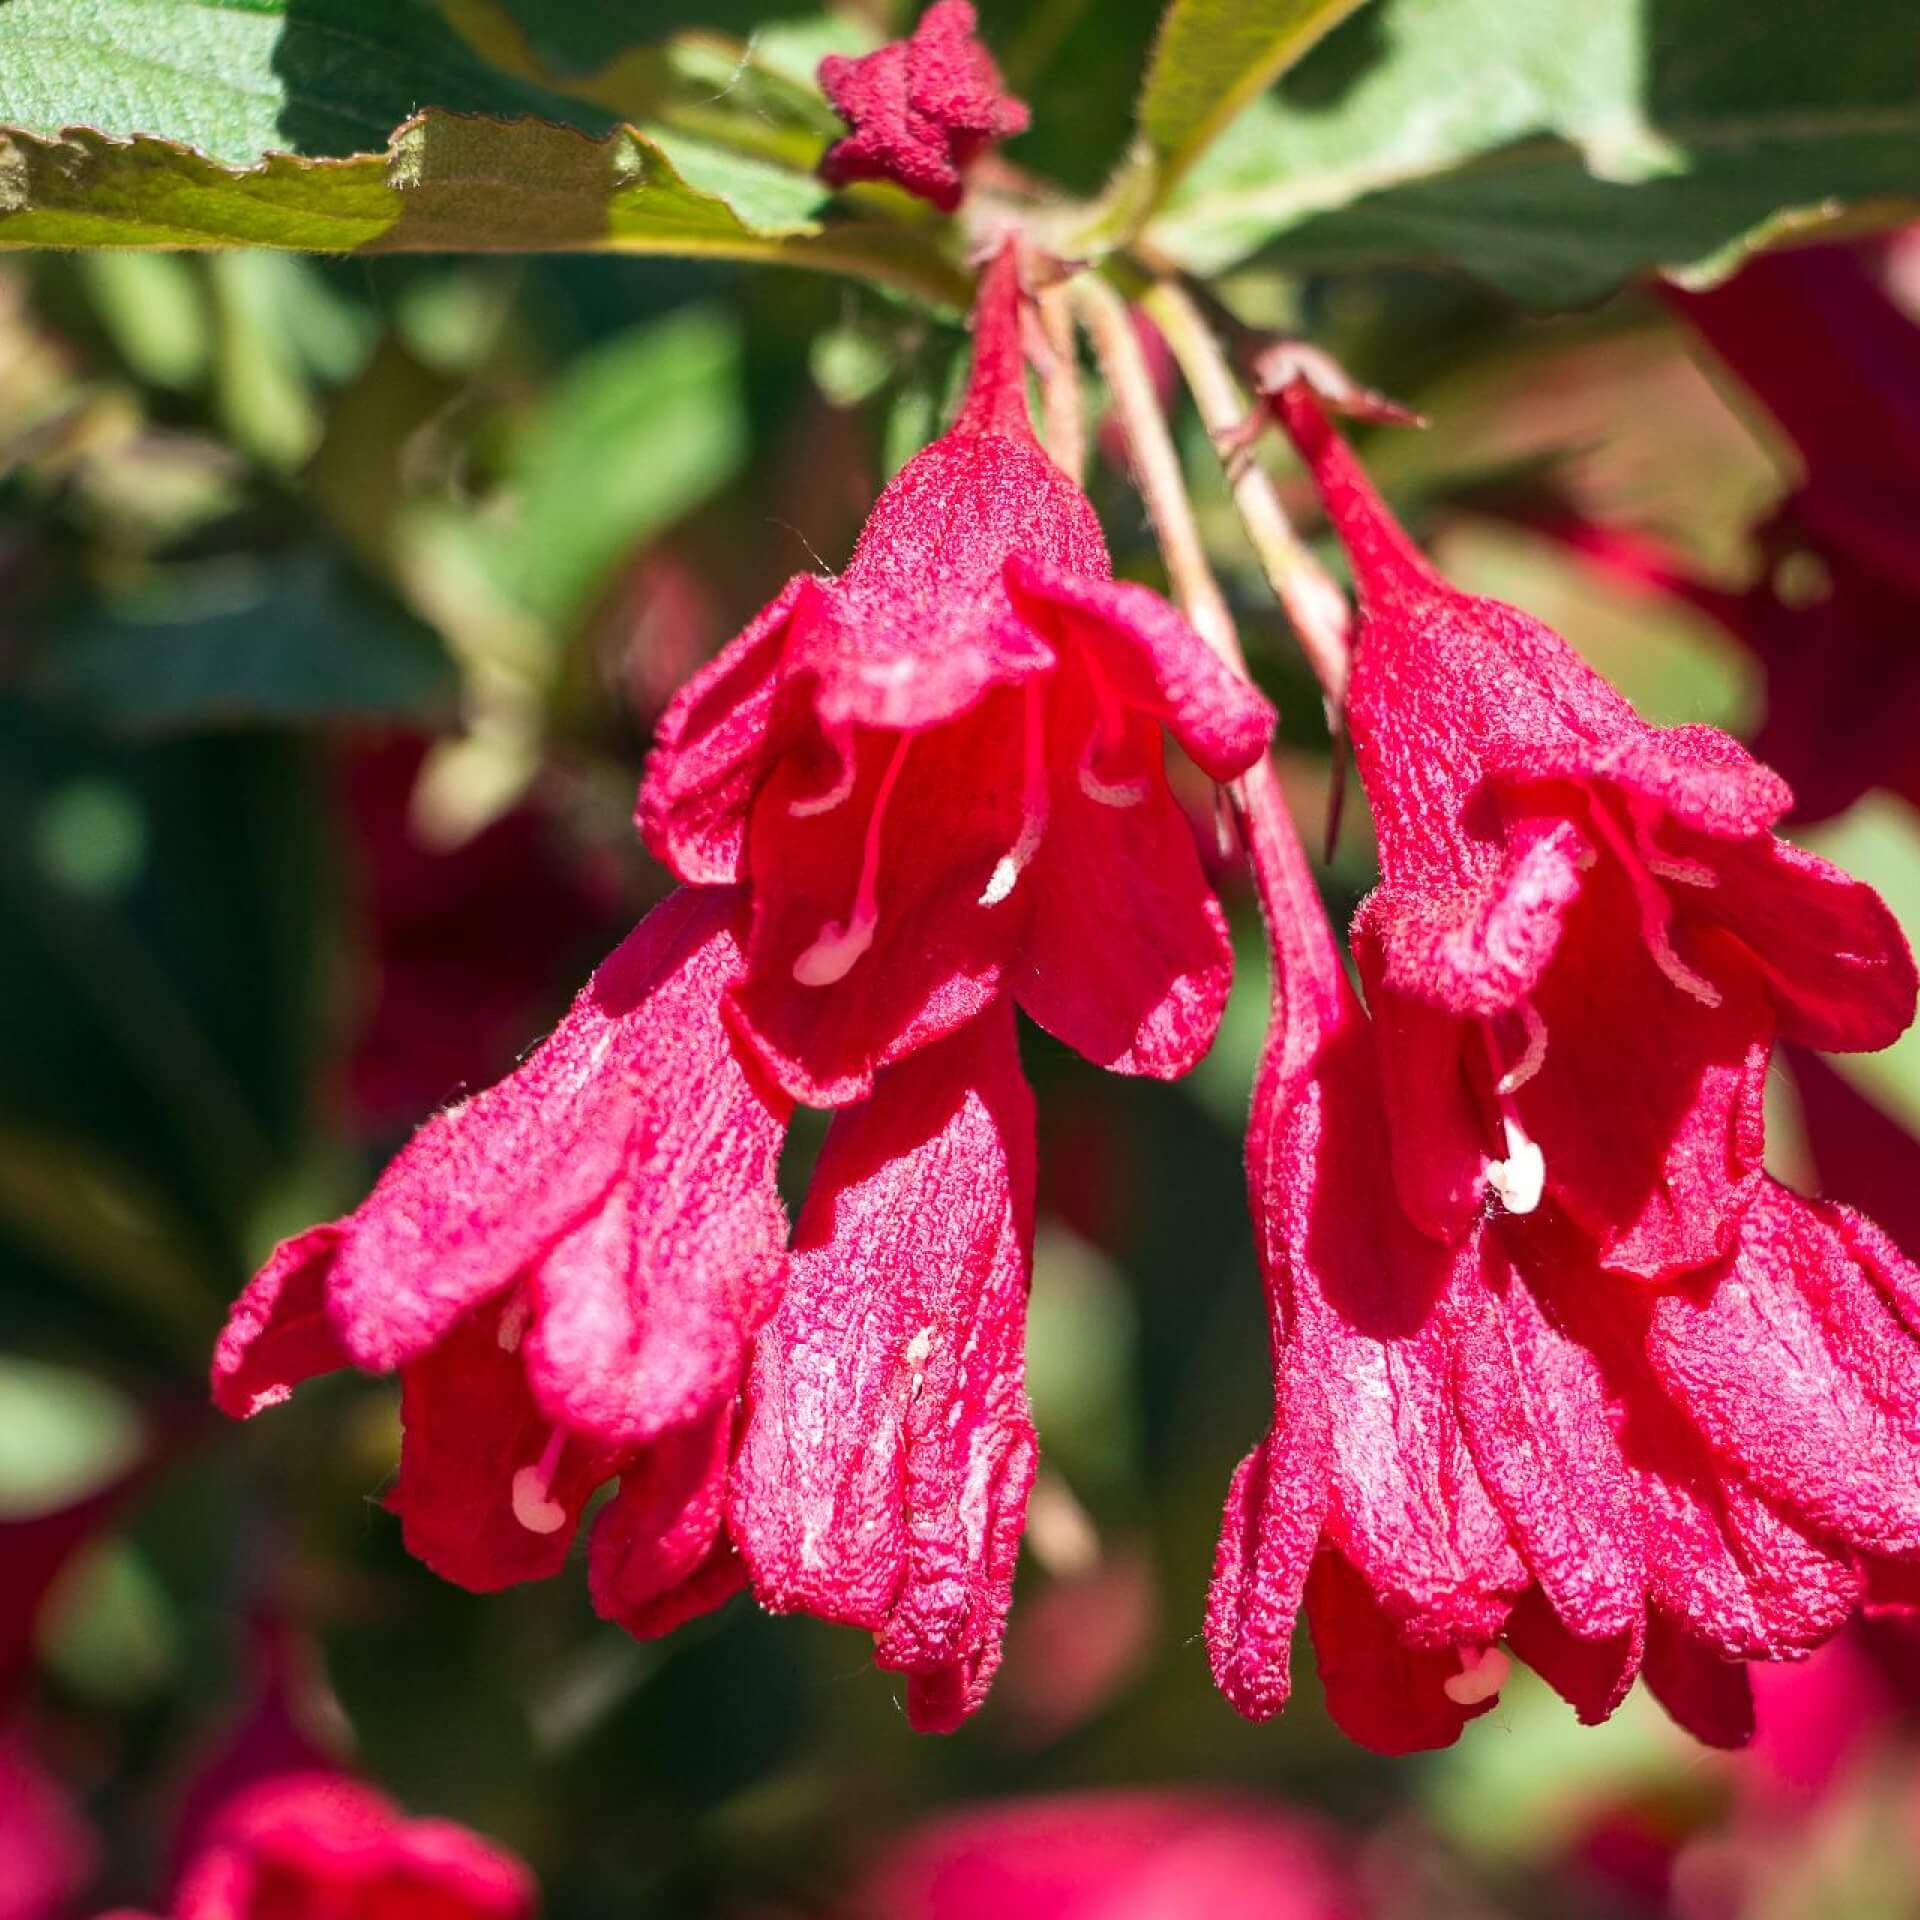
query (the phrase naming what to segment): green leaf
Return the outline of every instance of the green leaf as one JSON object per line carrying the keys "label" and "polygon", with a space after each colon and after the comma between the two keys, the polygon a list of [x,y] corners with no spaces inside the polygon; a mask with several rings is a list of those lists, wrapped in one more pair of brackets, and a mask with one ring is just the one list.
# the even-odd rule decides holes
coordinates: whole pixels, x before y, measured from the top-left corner
{"label": "green leaf", "polygon": [[516,451],[507,477],[519,496],[519,512],[510,533],[488,532],[496,573],[521,604],[553,623],[563,622],[595,598],[624,559],[731,479],[746,455],[747,431],[739,338],[725,315],[710,308],[692,308],[610,342],[572,365]]}
{"label": "green leaf", "polygon": [[140,1422],[131,1404],[113,1389],[80,1372],[10,1356],[0,1358],[0,1519],[14,1520],[51,1512],[87,1498],[130,1469],[142,1450]]}
{"label": "green leaf", "polygon": [[260,722],[297,723],[350,717],[446,721],[455,707],[458,679],[432,632],[355,580],[328,554],[313,552],[273,560],[243,559],[169,568],[145,597],[77,620],[50,648],[38,680],[43,691],[74,700],[93,717],[116,727],[145,731]]}
{"label": "green leaf", "polygon": [[319,252],[606,251],[778,261],[857,275],[947,305],[964,305],[969,283],[926,232],[872,222],[824,224],[814,217],[826,197],[813,181],[679,136],[655,138],[626,127],[600,138],[534,119],[504,124],[428,110],[396,128],[386,154],[314,161],[276,152],[247,167],[226,166],[169,141],[75,129],[58,138],[0,132],[0,247],[275,248]]}
{"label": "green leaf", "polygon": [[249,166],[267,152],[340,157],[381,149],[392,129],[424,104],[468,114],[535,114],[601,135],[614,123],[609,113],[501,71],[471,50],[428,0],[128,0],[7,0],[0,8],[0,123],[49,137],[76,125],[121,138],[138,134],[190,148],[229,166]]}
{"label": "green leaf", "polygon": [[1116,190],[1123,203],[1143,218],[1162,202],[1220,133],[1290,66],[1360,4],[1362,0],[1171,0],[1159,29],[1137,109],[1140,139]]}
{"label": "green leaf", "polygon": [[1920,205],[1920,15],[1904,0],[1865,0],[1822,17],[1817,33],[1796,10],[1733,0],[1673,0],[1651,7],[1593,6],[1586,0],[1379,0],[1348,23],[1237,122],[1198,165],[1150,229],[1154,244],[1182,266],[1211,274],[1253,253],[1298,270],[1409,262],[1465,267],[1531,303],[1580,304],[1653,267],[1702,277],[1730,270],[1754,243],[1861,208],[1890,218]]}

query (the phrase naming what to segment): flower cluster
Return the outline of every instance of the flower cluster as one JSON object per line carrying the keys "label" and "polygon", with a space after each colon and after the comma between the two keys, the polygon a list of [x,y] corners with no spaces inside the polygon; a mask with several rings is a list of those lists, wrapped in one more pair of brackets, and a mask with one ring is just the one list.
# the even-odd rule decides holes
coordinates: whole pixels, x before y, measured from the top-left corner
{"label": "flower cluster", "polygon": [[[1870,890],[1772,834],[1791,797],[1785,783],[1717,731],[1648,726],[1555,635],[1512,608],[1453,590],[1412,547],[1330,426],[1310,380],[1283,371],[1272,397],[1352,560],[1363,606],[1346,719],[1378,833],[1382,880],[1352,930],[1365,1010],[1349,984],[1288,824],[1269,808],[1252,833],[1277,949],[1274,1024],[1256,1097],[1248,1160],[1278,1370],[1274,1425],[1232,1487],[1211,1601],[1208,1639],[1219,1684],[1248,1713],[1271,1714],[1287,1698],[1289,1631],[1304,1604],[1332,1713],[1354,1738],[1388,1752],[1445,1744],[1497,1695],[1511,1647],[1593,1721],[1610,1713],[1636,1675],[1703,1741],[1738,1745],[1752,1729],[1746,1662],[1795,1658],[1832,1635],[1862,1601],[1898,1594],[1920,1553],[1920,1273],[1869,1220],[1782,1188],[1762,1168],[1761,1086],[1776,1039],[1831,1051],[1886,1045],[1913,1017],[1915,972],[1897,926]],[[1398,1205],[1377,1204],[1381,1168],[1390,1168]]]}
{"label": "flower cluster", "polygon": [[[658,1635],[735,1594],[865,1630],[920,1728],[951,1730],[980,1704],[996,1670],[1037,1453],[1022,1358],[1034,1225],[1036,1119],[1017,1049],[1016,1011],[1111,1072],[1173,1079],[1207,1051],[1231,984],[1229,931],[1163,764],[1166,740],[1234,795],[1276,951],[1273,1018],[1248,1137],[1248,1170],[1276,1364],[1274,1424],[1234,1479],[1210,1597],[1206,1641],[1222,1691],[1256,1718],[1285,1703],[1293,1625],[1304,1608],[1333,1717],[1360,1742],[1390,1752],[1443,1745],[1498,1696],[1511,1648],[1595,1721],[1640,1677],[1701,1740],[1736,1745],[1751,1732],[1750,1663],[1804,1656],[1860,1608],[1920,1596],[1920,1271],[1864,1216],[1787,1191],[1765,1169],[1761,1093],[1776,1045],[1827,1051],[1883,1047],[1913,1018],[1916,973],[1898,927],[1869,889],[1774,834],[1793,799],[1785,780],[1710,727],[1654,728],[1537,621],[1450,587],[1408,541],[1329,422],[1302,360],[1272,362],[1271,398],[1351,559],[1362,607],[1344,718],[1377,829],[1382,880],[1352,925],[1355,991],[1264,759],[1273,712],[1168,601],[1115,577],[1095,512],[1029,427],[1022,241],[1003,237],[979,278],[971,374],[952,427],[886,487],[843,573],[797,576],[666,707],[638,802],[639,831],[680,885],[601,966],[552,1037],[505,1081],[424,1125],[355,1212],[283,1243],[238,1301],[214,1358],[218,1404],[246,1417],[341,1366],[399,1375],[404,1436],[391,1504],[415,1555],[477,1590],[557,1574],[596,1499],[588,1556],[595,1607],[639,1637]],[[826,156],[829,180],[887,178],[950,207],[983,146],[1021,126],[959,0],[941,0],[911,39],[822,73],[854,132]],[[791,1232],[776,1177],[797,1104],[835,1114]],[[1865,540],[1865,520],[1810,485],[1802,514]]]}
{"label": "flower cluster", "polygon": [[[1014,1006],[1106,1068],[1166,1078],[1186,1071],[1209,1046],[1231,982],[1229,933],[1162,765],[1163,730],[1215,778],[1236,776],[1263,752],[1273,716],[1161,598],[1115,579],[1092,507],[1036,443],[1027,421],[1019,255],[1009,244],[982,277],[971,382],[952,430],[907,466],[882,496],[844,574],[796,578],[665,713],[639,807],[647,842],[683,884],[602,966],[553,1036],[514,1075],[422,1127],[355,1214],[284,1243],[237,1303],[214,1362],[219,1404],[244,1417],[344,1364],[400,1375],[404,1439],[391,1503],[412,1551],[447,1578],[480,1590],[556,1573],[597,1490],[618,1483],[592,1524],[591,1585],[598,1610],[640,1636],[661,1633],[749,1584],[762,1604],[866,1628],[882,1664],[905,1673],[915,1723],[948,1729],[980,1703],[996,1664],[1036,1451],[1022,1374],[1033,1224],[1035,1118],[1015,1046]],[[791,1241],[775,1178],[794,1102],[838,1109]]]}

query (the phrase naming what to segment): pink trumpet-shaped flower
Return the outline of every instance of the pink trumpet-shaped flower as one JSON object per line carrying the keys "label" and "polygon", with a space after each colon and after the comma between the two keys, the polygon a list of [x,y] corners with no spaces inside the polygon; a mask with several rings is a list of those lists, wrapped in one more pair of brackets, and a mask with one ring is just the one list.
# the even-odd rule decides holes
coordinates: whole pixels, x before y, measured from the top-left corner
{"label": "pink trumpet-shaped flower", "polygon": [[1461,593],[1438,576],[1395,523],[1302,377],[1272,395],[1352,559],[1363,608],[1346,718],[1378,833],[1383,882],[1356,916],[1353,945],[1377,1025],[1402,1199],[1421,1229],[1456,1244],[1493,1197],[1520,1215],[1551,1199],[1597,1245],[1603,1267],[1654,1280],[1725,1256],[1760,1176],[1762,1078],[1775,1035],[1834,1051],[1885,1046],[1914,1014],[1914,964],[1895,922],[1872,890],[1771,833],[1791,798],[1785,783],[1717,729],[1649,726],[1556,635],[1514,608]]}
{"label": "pink trumpet-shaped flower", "polygon": [[1499,1690],[1507,1644],[1593,1721],[1608,1716],[1639,1672],[1677,1720],[1705,1741],[1737,1746],[1752,1732],[1747,1662],[1797,1658],[1835,1633],[1862,1599],[1864,1571],[1911,1582],[1920,1546],[1920,1273],[1859,1215],[1802,1200],[1763,1178],[1736,1222],[1736,1243],[1722,1260],[1658,1289],[1625,1283],[1601,1269],[1589,1240],[1555,1203],[1484,1216],[1450,1249],[1378,1199],[1376,1175],[1391,1146],[1373,1055],[1382,1040],[1353,997],[1297,844],[1267,782],[1255,782],[1251,838],[1277,954],[1275,1020],[1258,1082],[1248,1148],[1251,1196],[1270,1307],[1276,1376],[1274,1427],[1234,1478],[1209,1605],[1208,1644],[1217,1681],[1240,1710],[1264,1718],[1287,1700],[1291,1628],[1304,1605],[1331,1714],[1356,1740],[1388,1752],[1446,1744]]}
{"label": "pink trumpet-shaped flower", "polygon": [[1028,107],[1006,92],[990,54],[975,36],[976,14],[968,0],[935,0],[908,39],[889,42],[864,57],[827,56],[818,67],[821,88],[852,132],[828,148],[820,163],[820,176],[836,188],[864,180],[888,181],[950,213],[961,203],[967,170],[990,146],[1027,129]]}
{"label": "pink trumpet-shaped flower", "polygon": [[784,1303],[759,1340],[734,1482],[731,1523],[761,1604],[869,1629],[880,1665],[908,1675],[908,1716],[921,1730],[950,1731],[981,1704],[996,1668],[1037,1449],[1022,1374],[1033,1226],[1034,1110],[1015,1052],[1012,1010],[1004,1003],[957,1034],[881,1075],[871,1100],[836,1117],[798,1225]]}
{"label": "pink trumpet-shaped flower", "polygon": [[38,1766],[16,1732],[0,1733],[0,1920],[55,1920],[72,1910],[72,1902],[94,1870],[97,1851],[93,1835],[63,1791]]}
{"label": "pink trumpet-shaped flower", "polygon": [[1230,982],[1231,944],[1160,761],[1163,727],[1216,779],[1235,776],[1261,752],[1273,719],[1265,700],[1221,667],[1180,615],[1146,587],[1116,582],[1091,505],[1034,441],[1026,412],[1018,260],[1008,245],[985,273],[977,302],[973,378],[953,429],[906,466],[881,497],[842,576],[796,578],[678,697],[664,717],[641,797],[641,822],[653,851],[690,884],[752,883],[745,977],[730,990],[730,1014],[774,1077],[798,1100],[835,1107],[867,1096],[876,1070],[963,1025],[1007,991],[1039,1024],[1115,1071],[1171,1076],[1187,1070],[1211,1042]]}
{"label": "pink trumpet-shaped flower", "polygon": [[720,1004],[739,971],[734,893],[685,890],[661,904],[598,971],[555,1032],[512,1077],[424,1125],[353,1214],[284,1242],[237,1302],[215,1353],[214,1394],[220,1407],[242,1418],[285,1398],[302,1379],[348,1364],[401,1375],[404,1436],[398,1481],[390,1498],[411,1550],[446,1578],[483,1591],[558,1571],[589,1495],[617,1474],[622,1488],[597,1525],[593,1585],[601,1609],[645,1632],[683,1616],[690,1592],[712,1605],[740,1581],[719,1526],[727,1436],[752,1337],[777,1300],[787,1223],[773,1180],[789,1108],[762,1088],[731,1047]]}

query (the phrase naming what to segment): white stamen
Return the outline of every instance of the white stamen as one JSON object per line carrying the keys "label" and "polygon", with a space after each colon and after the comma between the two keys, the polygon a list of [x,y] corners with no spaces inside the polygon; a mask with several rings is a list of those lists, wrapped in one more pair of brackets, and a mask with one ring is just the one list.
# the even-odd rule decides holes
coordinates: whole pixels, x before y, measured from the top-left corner
{"label": "white stamen", "polygon": [[1117,783],[1102,782],[1094,773],[1084,757],[1078,769],[1078,782],[1083,793],[1096,803],[1119,809],[1131,808],[1143,802],[1147,795],[1147,781],[1143,778]]}
{"label": "white stamen", "polygon": [[1538,1207],[1544,1193],[1545,1168],[1543,1152],[1526,1134],[1512,1114],[1502,1114],[1502,1125],[1507,1151],[1505,1160],[1486,1162],[1485,1173],[1489,1185],[1508,1212],[1520,1215],[1530,1214]]}
{"label": "white stamen", "polygon": [[798,984],[810,987],[826,987],[840,982],[871,946],[878,926],[876,915],[863,920],[857,917],[850,923],[828,922],[816,939],[793,963],[792,976]]}
{"label": "white stamen", "polygon": [[920,1330],[909,1343],[905,1351],[905,1358],[909,1366],[916,1370],[923,1368],[931,1352],[934,1330],[931,1325]]}
{"label": "white stamen", "polygon": [[828,987],[842,980],[872,946],[879,920],[877,890],[884,816],[904,763],[910,736],[901,733],[897,739],[877,791],[864,836],[853,907],[845,921],[827,921],[813,943],[796,958],[790,971],[796,983],[810,987]]}
{"label": "white stamen", "polygon": [[[1654,876],[1661,868],[1696,863],[1672,861],[1655,853],[1649,843],[1647,823],[1636,818],[1631,840],[1599,796],[1594,797],[1588,813],[1599,835],[1616,855],[1632,886],[1640,914],[1643,937],[1652,959],[1670,983],[1709,1008],[1717,1008],[1723,999],[1718,988],[1679,957],[1671,939],[1672,906]],[[1704,883],[1696,875],[1685,882],[1692,885],[1713,884],[1711,875]]]}
{"label": "white stamen", "polygon": [[1526,1041],[1521,1059],[1499,1076],[1495,1091],[1499,1096],[1510,1096],[1526,1085],[1538,1074],[1545,1062],[1548,1043],[1548,1032],[1544,1020],[1530,999],[1522,999],[1516,1007],[1526,1027]]}
{"label": "white stamen", "polygon": [[551,1498],[551,1484],[565,1447],[566,1437],[563,1427],[554,1426],[538,1461],[517,1471],[511,1481],[511,1505],[516,1521],[529,1532],[544,1535],[559,1531],[568,1521],[565,1505]]}
{"label": "white stamen", "polygon": [[993,908],[1008,898],[1039,849],[1048,819],[1048,794],[1041,689],[1030,683],[1024,690],[1023,719],[1023,777],[1021,826],[1014,846],[997,861],[976,904]]}
{"label": "white stamen", "polygon": [[1463,1647],[1458,1650],[1462,1671],[1443,1682],[1443,1692],[1458,1706],[1470,1708],[1481,1704],[1499,1693],[1510,1674],[1510,1661],[1500,1649]]}
{"label": "white stamen", "polygon": [[1011,852],[999,858],[979,899],[978,905],[990,907],[998,905],[1012,893],[1022,870],[1022,863]]}
{"label": "white stamen", "polygon": [[788,811],[791,816],[805,818],[823,815],[843,805],[853,794],[857,776],[857,764],[850,733],[829,734],[828,741],[837,756],[838,768],[833,784],[820,794],[795,798],[789,802]]}
{"label": "white stamen", "polygon": [[497,1328],[497,1341],[500,1348],[509,1354],[517,1352],[531,1317],[532,1303],[523,1291],[517,1291],[502,1310]]}

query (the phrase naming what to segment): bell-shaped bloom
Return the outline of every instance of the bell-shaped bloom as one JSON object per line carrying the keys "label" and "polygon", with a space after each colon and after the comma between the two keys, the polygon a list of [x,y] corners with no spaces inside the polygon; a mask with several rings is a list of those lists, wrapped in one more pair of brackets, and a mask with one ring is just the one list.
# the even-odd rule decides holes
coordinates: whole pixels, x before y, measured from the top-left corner
{"label": "bell-shaped bloom", "polygon": [[1555,1203],[1487,1216],[1453,1249],[1418,1231],[1376,1188],[1390,1140],[1372,1052],[1382,1041],[1350,990],[1290,826],[1269,814],[1250,835],[1277,941],[1276,1010],[1248,1137],[1251,1196],[1272,1324],[1276,1377],[1275,1425],[1233,1483],[1209,1608],[1208,1637],[1216,1678],[1237,1707],[1260,1718],[1285,1703],[1292,1622],[1304,1604],[1332,1717],[1359,1741],[1388,1752],[1444,1744],[1494,1695],[1505,1669],[1501,1639],[1592,1721],[1607,1717],[1639,1673],[1676,1719],[1706,1742],[1737,1746],[1752,1732],[1748,1662],[1798,1658],[1834,1634],[1862,1600],[1864,1571],[1911,1583],[1920,1554],[1920,1274],[1863,1218],[1760,1181],[1741,1214],[1728,1256],[1657,1290],[1605,1273],[1580,1228]]}
{"label": "bell-shaped bloom", "polygon": [[[1872,785],[1920,801],[1920,464],[1920,326],[1886,294],[1868,260],[1852,247],[1830,246],[1761,254],[1720,286],[1700,293],[1671,292],[1674,305],[1791,442],[1803,472],[1783,505],[1757,530],[1766,571],[1751,589],[1713,609],[1757,657],[1765,674],[1765,710],[1754,748],[1792,784],[1796,819],[1821,819],[1841,811]],[[1796,572],[1785,564],[1796,555],[1812,557]]]}
{"label": "bell-shaped bloom", "polygon": [[1216,779],[1235,777],[1262,751],[1273,715],[1160,596],[1116,580],[1090,503],[1035,442],[1026,413],[1018,259],[1009,245],[986,272],[976,309],[973,376],[954,428],[904,468],[882,495],[843,575],[796,578],[679,696],[664,717],[641,797],[641,824],[655,853],[690,884],[752,883],[746,977],[730,991],[731,1016],[773,1075],[796,1099],[833,1107],[867,1096],[876,1070],[955,1030],[1006,991],[1043,1026],[1102,1066],[1167,1077],[1188,1069],[1210,1044],[1231,978],[1228,933],[1160,761],[1163,726]]}
{"label": "bell-shaped bloom", "polygon": [[242,1791],[215,1814],[177,1881],[167,1909],[168,1920],[335,1920],[344,1915],[382,1916],[382,1920],[530,1920],[538,1905],[535,1885],[521,1862],[463,1826],[441,1819],[409,1819],[381,1795],[341,1774],[316,1772],[276,1776]]}
{"label": "bell-shaped bloom", "polygon": [[670,1588],[695,1579],[711,1604],[739,1575],[718,1534],[726,1436],[753,1335],[777,1302],[787,1224],[774,1179],[789,1106],[761,1085],[729,1041],[721,1000],[739,972],[735,894],[685,890],[663,902],[598,970],[553,1035],[510,1078],[426,1123],[353,1214],[284,1243],[236,1303],[213,1362],[216,1403],[241,1417],[284,1399],[302,1379],[347,1364],[401,1375],[404,1438],[392,1505],[411,1551],[447,1578],[481,1591],[558,1572],[589,1496],[617,1473],[622,1487],[599,1521],[594,1588],[602,1609],[642,1629]]}
{"label": "bell-shaped bloom", "polygon": [[1417,1231],[1379,1185],[1391,1149],[1372,1063],[1373,1032],[1349,985],[1297,840],[1270,779],[1251,783],[1250,849],[1276,945],[1273,1018],[1256,1085],[1247,1148],[1250,1199],[1269,1310],[1276,1384],[1273,1428],[1235,1473],[1207,1609],[1207,1642],[1215,1681],[1240,1712],[1264,1720],[1290,1696],[1289,1653],[1296,1617],[1304,1604],[1330,1715],[1352,1738],[1383,1752],[1445,1745],[1496,1697],[1505,1662],[1495,1646],[1512,1603],[1531,1578],[1474,1466],[1456,1409],[1445,1297],[1460,1256]]}
{"label": "bell-shaped bloom", "polygon": [[1510,606],[1461,593],[1436,574],[1393,520],[1304,379],[1291,379],[1272,396],[1352,559],[1362,606],[1346,719],[1378,834],[1382,881],[1355,918],[1354,948],[1378,1031],[1402,1200],[1422,1230],[1456,1244],[1494,1197],[1520,1215],[1549,1198],[1597,1245],[1603,1267],[1652,1280],[1725,1256],[1760,1175],[1762,1079],[1775,1035],[1831,1051],[1885,1046],[1914,1014],[1915,969],[1900,930],[1872,890],[1771,832],[1792,797],[1783,781],[1715,728],[1649,726],[1553,632]]}
{"label": "bell-shaped bloom", "polygon": [[1295,1809],[1229,1794],[1158,1791],[1081,1793],[983,1805],[928,1821],[896,1842],[871,1869],[848,1908],[850,1920],[1224,1920],[1360,1920],[1375,1908],[1336,1833]]}
{"label": "bell-shaped bloom", "polygon": [[879,1665],[908,1675],[908,1718],[923,1731],[950,1731],[982,1702],[996,1668],[1037,1449],[1022,1376],[1033,1223],[1035,1110],[1015,1050],[1011,1010],[1004,1003],[951,1038],[881,1075],[871,1100],[835,1118],[798,1224],[785,1299],[759,1341],[735,1471],[730,1521],[761,1605],[861,1627],[873,1633]]}
{"label": "bell-shaped bloom", "polygon": [[959,207],[968,169],[991,145],[1024,131],[1030,122],[1026,105],[1006,92],[990,54],[975,36],[976,14],[968,0],[935,0],[907,39],[889,42],[863,57],[828,56],[819,63],[818,79],[833,108],[853,131],[827,149],[820,163],[820,175],[834,187],[870,180],[888,181],[948,212]]}

